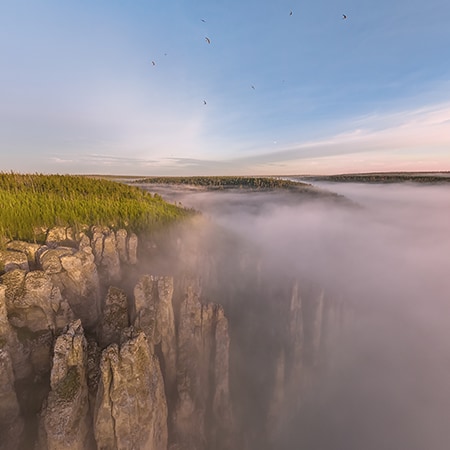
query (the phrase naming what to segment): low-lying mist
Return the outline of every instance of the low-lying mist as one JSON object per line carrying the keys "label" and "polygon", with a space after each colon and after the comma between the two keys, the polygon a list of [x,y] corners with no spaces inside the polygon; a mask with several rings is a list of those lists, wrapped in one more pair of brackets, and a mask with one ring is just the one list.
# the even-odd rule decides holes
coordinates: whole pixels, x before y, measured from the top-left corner
{"label": "low-lying mist", "polygon": [[[329,295],[340,299],[355,313],[345,332],[332,343],[329,354],[328,370],[318,373],[315,394],[302,400],[302,405],[286,403],[278,418],[277,432],[269,449],[350,450],[447,450],[450,446],[450,220],[450,190],[446,186],[394,184],[385,185],[321,183],[321,187],[340,194],[346,198],[319,198],[299,200],[290,194],[235,191],[211,192],[188,190],[159,191],[164,198],[199,210],[223,229],[228,230],[256,249],[265,267],[266,286],[271,283],[275,286],[296,277],[321,287]],[[264,348],[276,334],[277,308],[284,308],[277,296],[265,293],[271,304],[269,308],[257,310],[257,299],[247,299],[241,291],[239,305],[228,305],[232,321],[252,301],[254,333],[267,333],[264,338],[255,337],[247,348],[248,362],[254,364],[254,371],[234,374],[234,391],[247,401],[241,412],[240,420],[249,422],[254,429],[264,426],[258,412],[258,395],[270,397],[264,390],[264,357],[271,352]],[[206,233],[200,237],[217,254],[229,252],[213,234]],[[224,262],[220,272],[221,284],[234,284],[226,275],[233,272]],[[234,352],[239,352],[241,345],[231,333]],[[254,393],[238,391],[249,389],[254,376]],[[250,346],[258,356],[248,354]],[[260,419],[251,421],[253,413]]]}

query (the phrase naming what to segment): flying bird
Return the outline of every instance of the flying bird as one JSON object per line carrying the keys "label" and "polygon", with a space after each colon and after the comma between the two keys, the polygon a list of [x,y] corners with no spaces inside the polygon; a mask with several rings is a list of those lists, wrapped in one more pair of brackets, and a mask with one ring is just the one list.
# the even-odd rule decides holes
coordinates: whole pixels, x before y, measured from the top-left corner
{"label": "flying bird", "polygon": [[251,88],[255,90],[255,86],[253,85],[251,85]]}
{"label": "flying bird", "polygon": [[211,43],[210,39],[207,37],[205,37],[206,42],[209,44]]}
{"label": "flying bird", "polygon": [[347,17],[344,13],[342,16],[343,16],[343,20],[347,19]]}
{"label": "flying bird", "polygon": [[202,22],[206,22],[206,20],[205,19],[201,19]]}
{"label": "flying bird", "polygon": [[152,65],[155,66],[156,65],[155,61],[152,61]]}
{"label": "flying bird", "polygon": [[293,14],[293,12],[291,10],[289,15],[292,16]]}
{"label": "flying bird", "polygon": [[207,103],[204,99],[203,102],[205,106]]}

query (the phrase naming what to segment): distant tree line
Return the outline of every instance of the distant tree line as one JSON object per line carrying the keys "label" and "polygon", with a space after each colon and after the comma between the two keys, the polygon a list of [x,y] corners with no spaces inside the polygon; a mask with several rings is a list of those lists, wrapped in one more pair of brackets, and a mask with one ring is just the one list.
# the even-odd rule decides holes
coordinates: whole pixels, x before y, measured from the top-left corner
{"label": "distant tree line", "polygon": [[450,182],[450,172],[445,172],[432,174],[412,173],[403,173],[378,173],[356,174],[345,174],[321,176],[311,176],[307,178],[318,181],[345,182],[374,183],[393,183],[404,182],[427,183],[446,183]]}
{"label": "distant tree line", "polygon": [[260,190],[267,189],[297,189],[300,187],[310,186],[306,183],[296,182],[280,178],[270,177],[255,177],[233,176],[191,176],[187,177],[150,177],[138,179],[134,181],[135,183],[158,184],[187,185],[199,186],[214,189],[237,188],[243,188]]}

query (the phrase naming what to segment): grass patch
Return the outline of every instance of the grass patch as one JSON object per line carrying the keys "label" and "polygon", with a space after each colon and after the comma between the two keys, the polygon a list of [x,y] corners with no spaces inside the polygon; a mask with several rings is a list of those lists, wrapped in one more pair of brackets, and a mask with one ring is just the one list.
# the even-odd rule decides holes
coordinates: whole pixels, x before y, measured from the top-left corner
{"label": "grass patch", "polygon": [[96,225],[107,226],[113,229],[123,228],[137,233],[151,231],[193,214],[192,211],[167,203],[158,195],[153,195],[136,187],[108,180],[78,176],[6,173],[0,172],[0,204],[2,209],[0,216],[0,235],[12,239],[41,242],[43,238],[37,230],[47,229],[57,226],[73,227],[77,231],[87,225]]}

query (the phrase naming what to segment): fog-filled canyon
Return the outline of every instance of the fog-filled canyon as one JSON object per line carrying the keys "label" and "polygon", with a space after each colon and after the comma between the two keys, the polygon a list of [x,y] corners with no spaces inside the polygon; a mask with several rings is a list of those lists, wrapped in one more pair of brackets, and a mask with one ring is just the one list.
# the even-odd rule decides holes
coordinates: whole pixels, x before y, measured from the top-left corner
{"label": "fog-filled canyon", "polygon": [[[450,193],[447,186],[419,184],[342,184],[321,182],[319,186],[342,195],[351,202],[320,200],[298,202],[280,194],[229,192],[210,193],[194,191],[173,195],[173,199],[203,211],[215,221],[255,245],[266,268],[266,283],[282,288],[290,277],[324,289],[325,297],[343,302],[349,317],[341,334],[328,343],[326,370],[315,373],[314,394],[301,400],[302,407],[284,402],[276,441],[268,448],[353,449],[407,448],[412,449],[446,449],[450,444],[448,421],[450,410],[450,318],[450,236]],[[256,317],[263,324],[257,330],[264,335],[255,340],[255,345],[270,342],[271,331],[279,329],[276,310],[284,308],[282,296],[268,294],[265,301],[270,302],[269,317]],[[242,311],[246,308],[245,293],[238,306]],[[264,369],[262,356],[257,372]]]}
{"label": "fog-filled canyon", "polygon": [[[450,330],[450,237],[450,197],[448,188],[440,185],[327,183],[316,183],[325,190],[319,195],[239,189],[212,191],[189,187],[141,186],[167,199],[201,211],[201,216],[144,238],[98,228],[83,236],[52,236],[45,248],[34,247],[33,264],[15,262],[1,275],[0,342],[2,385],[0,389],[0,449],[26,448],[149,449],[161,450],[294,449],[323,450],[448,449],[450,444]],[[10,244],[9,252],[19,252],[18,244]],[[13,439],[16,433],[23,433],[27,439]],[[45,298],[51,298],[52,308],[45,307]]]}

